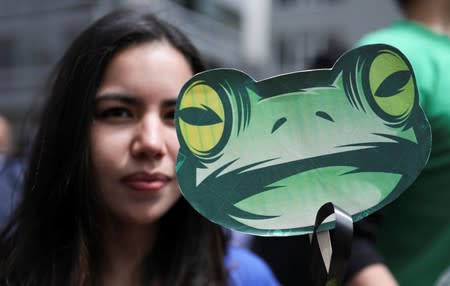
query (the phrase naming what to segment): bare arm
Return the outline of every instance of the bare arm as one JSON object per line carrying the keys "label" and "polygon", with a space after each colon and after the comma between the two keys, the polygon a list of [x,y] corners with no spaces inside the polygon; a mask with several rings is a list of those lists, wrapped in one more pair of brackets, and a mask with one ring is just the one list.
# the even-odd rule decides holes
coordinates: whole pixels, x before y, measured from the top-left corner
{"label": "bare arm", "polygon": [[376,286],[380,285],[387,286],[398,286],[398,284],[393,276],[385,265],[380,263],[377,263],[364,268],[353,276],[344,286]]}

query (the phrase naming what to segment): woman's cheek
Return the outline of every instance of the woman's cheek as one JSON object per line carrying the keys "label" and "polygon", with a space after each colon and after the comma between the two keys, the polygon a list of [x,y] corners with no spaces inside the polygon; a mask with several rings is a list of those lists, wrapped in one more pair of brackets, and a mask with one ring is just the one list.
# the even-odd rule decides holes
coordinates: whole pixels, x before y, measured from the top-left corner
{"label": "woman's cheek", "polygon": [[176,160],[176,157],[180,146],[177,135],[176,134],[175,128],[174,127],[168,135],[167,135],[169,139],[167,145],[168,143],[168,148],[170,155],[170,157]]}
{"label": "woman's cheek", "polygon": [[94,166],[98,168],[106,168],[108,169],[114,166],[119,166],[125,164],[128,154],[130,135],[130,131],[122,129],[114,128],[107,126],[97,126],[92,128],[91,137],[91,146],[93,162]]}

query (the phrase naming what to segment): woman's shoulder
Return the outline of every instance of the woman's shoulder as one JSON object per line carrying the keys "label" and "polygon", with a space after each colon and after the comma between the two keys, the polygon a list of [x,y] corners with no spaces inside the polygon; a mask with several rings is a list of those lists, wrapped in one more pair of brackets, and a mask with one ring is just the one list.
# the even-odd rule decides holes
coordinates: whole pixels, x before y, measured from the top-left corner
{"label": "woman's shoulder", "polygon": [[248,286],[256,285],[267,286],[276,286],[280,285],[268,265],[259,257],[245,248],[229,247],[225,257],[225,265],[229,274],[229,286],[239,286],[243,285]]}

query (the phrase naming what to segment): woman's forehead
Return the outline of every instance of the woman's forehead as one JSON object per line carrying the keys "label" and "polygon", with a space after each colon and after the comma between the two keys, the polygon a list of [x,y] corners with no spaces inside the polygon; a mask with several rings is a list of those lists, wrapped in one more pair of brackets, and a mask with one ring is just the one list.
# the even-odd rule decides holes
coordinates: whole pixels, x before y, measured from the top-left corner
{"label": "woman's forehead", "polygon": [[97,93],[97,96],[107,93],[141,95],[147,94],[158,95],[165,99],[176,99],[180,90],[184,83],[192,77],[191,67],[183,54],[166,42],[154,42],[150,43],[144,43],[131,46],[118,53],[112,60],[106,69]]}

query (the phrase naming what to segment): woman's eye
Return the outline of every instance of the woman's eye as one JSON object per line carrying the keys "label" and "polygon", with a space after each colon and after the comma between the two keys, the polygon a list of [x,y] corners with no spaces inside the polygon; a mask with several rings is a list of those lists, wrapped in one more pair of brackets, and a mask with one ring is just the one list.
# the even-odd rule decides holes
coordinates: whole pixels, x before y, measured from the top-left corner
{"label": "woman's eye", "polygon": [[97,114],[97,117],[101,119],[121,119],[132,118],[133,116],[131,112],[127,109],[122,107],[115,107],[113,108],[109,108],[105,110],[101,111]]}
{"label": "woman's eye", "polygon": [[164,117],[167,119],[172,120],[176,119],[175,118],[175,110],[171,110],[167,112],[166,112]]}

